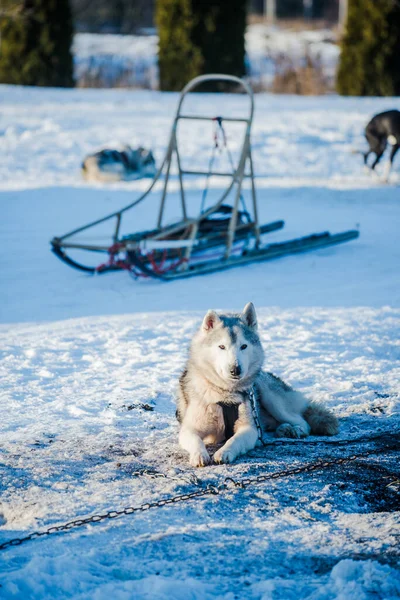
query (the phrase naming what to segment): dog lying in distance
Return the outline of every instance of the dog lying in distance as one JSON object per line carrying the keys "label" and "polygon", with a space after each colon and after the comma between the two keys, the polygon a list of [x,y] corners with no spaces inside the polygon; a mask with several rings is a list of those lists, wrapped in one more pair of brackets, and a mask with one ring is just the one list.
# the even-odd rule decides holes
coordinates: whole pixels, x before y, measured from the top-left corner
{"label": "dog lying in distance", "polygon": [[389,160],[387,164],[384,180],[387,181],[391,170],[394,158],[400,146],[400,111],[396,110],[392,110],[376,114],[367,125],[365,129],[365,135],[369,146],[369,150],[363,154],[364,158],[364,163],[368,168],[368,157],[373,152],[376,156],[370,168],[373,171],[381,159],[386,148],[387,144],[391,145],[391,150]]}
{"label": "dog lying in distance", "polygon": [[82,164],[82,173],[84,178],[88,181],[98,181],[108,183],[133,180],[145,177],[154,177],[156,173],[156,164],[152,152],[141,147],[134,149],[127,145],[117,149],[103,149],[88,156],[84,160]]}
{"label": "dog lying in distance", "polygon": [[258,439],[257,428],[252,414],[248,390],[254,389],[262,428],[267,431],[274,431],[277,437],[304,438],[310,434],[325,435],[334,435],[338,433],[338,422],[335,416],[322,405],[312,402],[271,373],[262,370],[264,354],[258,333],[256,312],[252,303],[248,303],[241,314],[218,315],[213,309],[207,312],[200,328],[193,338],[187,363],[179,381],[177,401],[177,417],[180,424],[179,442],[181,447],[189,453],[190,464],[195,467],[204,466],[211,462],[206,445],[224,443],[213,456],[215,463],[229,463],[256,447]]}

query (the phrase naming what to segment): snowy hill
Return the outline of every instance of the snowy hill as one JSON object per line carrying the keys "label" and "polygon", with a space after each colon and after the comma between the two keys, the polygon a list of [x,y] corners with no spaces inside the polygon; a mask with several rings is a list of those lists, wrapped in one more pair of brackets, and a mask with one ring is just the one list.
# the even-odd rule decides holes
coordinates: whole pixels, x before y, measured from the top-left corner
{"label": "snowy hill", "polygon": [[[364,146],[363,127],[373,113],[397,105],[390,99],[297,98],[257,95],[253,142],[261,221],[285,218],[286,228],[269,236],[271,242],[322,230],[338,231],[358,226],[361,238],[348,244],[205,277],[168,283],[132,280],[125,272],[90,278],[61,264],[50,252],[49,239],[131,202],[149,181],[97,186],[82,182],[79,170],[82,156],[100,146],[124,142],[153,148],[159,162],[164,152],[178,95],[149,92],[24,89],[0,86],[0,182],[1,222],[0,349],[1,355],[0,542],[79,517],[217,485],[226,477],[243,478],[305,464],[320,458],[347,456],[369,450],[379,452],[400,431],[399,370],[399,328],[400,306],[398,227],[400,219],[399,162],[388,186],[363,172],[360,157],[350,151]],[[399,554],[400,524],[397,454],[390,452],[321,471],[262,484],[93,525],[0,552],[0,598],[161,599],[247,598],[256,600],[397,598],[400,594]],[[193,331],[207,308],[240,310],[251,299],[257,306],[268,368],[310,396],[327,404],[340,419],[341,432],[332,445],[319,438],[282,444],[268,436],[269,445],[230,465],[193,470],[178,445],[173,393]],[[182,153],[189,165],[207,165],[213,131],[196,126],[181,132]],[[203,95],[192,98],[193,108],[228,117],[245,111],[245,98]],[[141,209],[135,227],[154,219],[154,205]],[[195,207],[204,181],[194,177],[189,184]],[[239,146],[233,129],[227,133],[234,155]],[[212,194],[225,182],[211,180]]]}

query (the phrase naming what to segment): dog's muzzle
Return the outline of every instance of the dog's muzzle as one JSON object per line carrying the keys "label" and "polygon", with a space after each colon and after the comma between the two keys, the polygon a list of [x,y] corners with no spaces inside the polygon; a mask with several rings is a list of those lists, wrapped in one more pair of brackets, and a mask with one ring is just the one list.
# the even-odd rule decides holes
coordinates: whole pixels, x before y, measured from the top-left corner
{"label": "dog's muzzle", "polygon": [[241,371],[241,367],[238,365],[234,365],[230,370],[231,377],[235,379],[240,379]]}

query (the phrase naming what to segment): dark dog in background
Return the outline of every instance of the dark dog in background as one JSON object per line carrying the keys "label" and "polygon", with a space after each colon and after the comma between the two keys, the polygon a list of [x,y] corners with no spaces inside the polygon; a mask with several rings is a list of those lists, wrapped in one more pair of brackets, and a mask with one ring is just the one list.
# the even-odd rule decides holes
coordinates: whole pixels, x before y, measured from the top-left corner
{"label": "dark dog in background", "polygon": [[363,154],[365,166],[368,166],[368,158],[371,153],[375,153],[376,157],[370,168],[374,170],[381,158],[389,142],[391,146],[391,151],[384,178],[387,182],[394,158],[400,146],[400,111],[396,110],[391,110],[375,115],[367,125],[365,129],[365,135],[369,145],[369,150]]}

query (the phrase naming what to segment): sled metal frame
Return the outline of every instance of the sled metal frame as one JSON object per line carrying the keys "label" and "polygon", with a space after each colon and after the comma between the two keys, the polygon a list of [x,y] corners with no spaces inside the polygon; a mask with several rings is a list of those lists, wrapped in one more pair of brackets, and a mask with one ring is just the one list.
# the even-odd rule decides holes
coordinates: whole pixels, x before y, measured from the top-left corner
{"label": "sled metal frame", "polygon": [[[211,272],[258,261],[268,260],[288,254],[303,252],[347,241],[358,237],[358,231],[353,230],[334,235],[326,232],[281,243],[262,246],[260,235],[280,229],[284,226],[284,221],[280,220],[261,226],[259,225],[250,134],[254,111],[254,99],[252,90],[246,82],[234,76],[219,74],[199,76],[189,82],[181,92],[165,157],[148,189],[136,200],[119,210],[61,236],[51,239],[52,251],[68,265],[83,271],[93,273],[119,270],[124,268],[113,262],[100,269],[79,263],[68,255],[68,250],[76,249],[109,254],[112,247],[118,245],[119,251],[126,251],[131,263],[149,275],[161,279],[173,279]],[[183,169],[177,139],[178,122],[192,120],[213,122],[220,120],[224,122],[243,123],[245,127],[244,138],[237,166],[230,172],[209,170]],[[186,95],[202,84],[216,81],[235,84],[249,97],[249,112],[246,118],[214,117],[181,113]],[[229,183],[217,201],[195,218],[188,218],[187,203],[183,177],[188,175],[209,176],[231,177]],[[121,226],[123,215],[144,201],[162,176],[164,177],[156,229],[120,237]],[[181,234],[181,247],[184,251],[184,258],[176,268],[163,273],[147,269],[139,250],[142,244],[158,242],[168,248],[169,239],[175,240],[179,246],[179,234]],[[179,190],[182,220],[171,225],[163,225],[172,162],[175,157],[178,170]],[[227,231],[208,235],[200,235],[201,224],[219,210],[225,200],[234,189],[234,198]],[[114,218],[115,224],[111,245],[80,243],[70,239],[76,235]],[[252,219],[249,223],[240,223],[238,217],[244,179],[250,179]],[[217,246],[223,247],[223,255],[217,260],[208,260],[204,256],[204,261],[193,265],[189,261],[203,251]],[[233,256],[234,243],[245,238],[252,241],[254,247],[238,256]]]}

